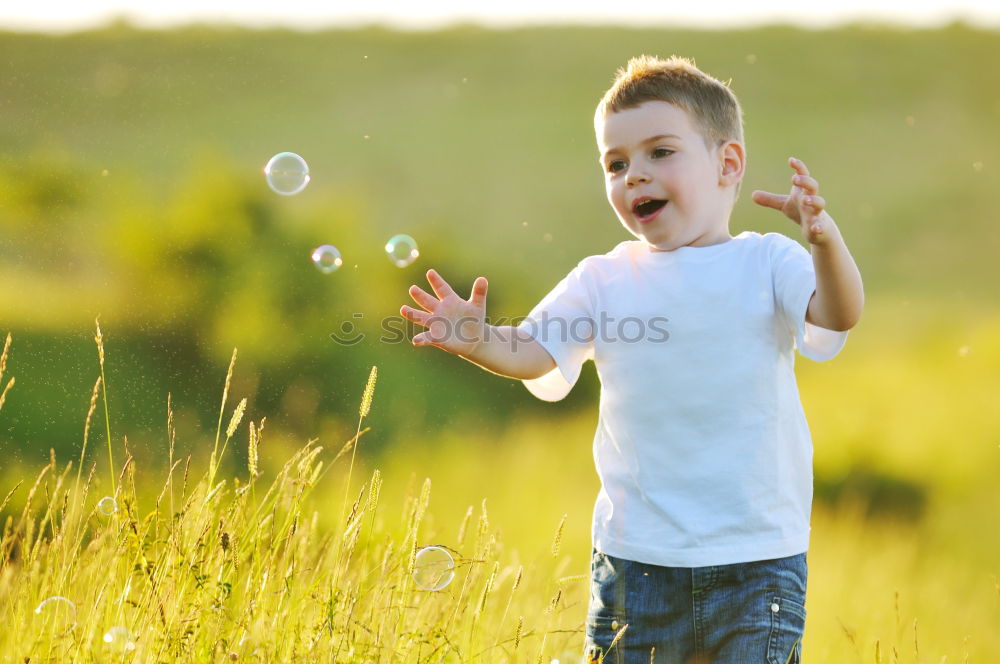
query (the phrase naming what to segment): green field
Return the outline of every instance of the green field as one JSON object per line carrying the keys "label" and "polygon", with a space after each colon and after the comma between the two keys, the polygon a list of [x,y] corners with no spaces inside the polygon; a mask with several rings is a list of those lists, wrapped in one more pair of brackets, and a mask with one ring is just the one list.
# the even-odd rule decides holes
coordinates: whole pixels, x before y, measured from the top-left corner
{"label": "green field", "polygon": [[[751,205],[749,190],[785,190],[790,154],[806,159],[861,269],[866,285],[866,314],[835,362],[797,364],[799,386],[815,443],[816,484],[805,656],[809,662],[1000,662],[999,493],[1000,316],[995,261],[1000,242],[994,210],[1000,183],[1000,34],[959,25],[920,31],[866,25],[821,31],[776,27],[718,32],[554,27],[499,31],[468,27],[419,34],[370,29],[305,33],[202,27],[155,32],[119,25],[67,36],[0,33],[0,331],[13,335],[0,390],[15,376],[0,415],[0,588],[0,612],[12,626],[0,636],[3,661],[203,661],[228,657],[253,661],[424,662],[577,661],[583,643],[591,509],[598,485],[590,454],[598,386],[592,367],[564,403],[538,403],[520,386],[438,352],[378,341],[383,327],[431,265],[465,290],[480,273],[490,279],[490,317],[523,316],[576,262],[628,238],[605,201],[592,130],[593,107],[618,67],[636,53],[685,54],[731,85],[745,106],[749,167],[730,230],[798,232],[784,217]],[[422,592],[409,575],[413,551],[432,543],[451,547],[460,561],[455,580],[444,591]],[[271,154],[298,151],[312,167],[310,187],[294,198],[280,198],[266,188],[261,169]],[[386,261],[381,245],[396,232],[416,237],[422,257],[405,270]],[[357,453],[336,457],[358,428],[358,402],[373,364],[379,380]],[[212,482],[209,458],[237,403],[247,406]],[[67,596],[77,605],[73,629],[34,609],[48,596]],[[329,243],[342,250],[345,267],[323,276],[308,263],[313,247]],[[266,419],[257,480],[248,478],[248,422]],[[97,315],[104,333],[105,385],[88,420],[93,384],[102,372],[93,338]],[[328,336],[350,320],[367,336],[355,347],[338,346]],[[112,626],[129,631],[134,651],[102,640]],[[96,504],[115,494],[120,511],[102,516]],[[233,347],[240,353],[230,381],[225,380]]]}

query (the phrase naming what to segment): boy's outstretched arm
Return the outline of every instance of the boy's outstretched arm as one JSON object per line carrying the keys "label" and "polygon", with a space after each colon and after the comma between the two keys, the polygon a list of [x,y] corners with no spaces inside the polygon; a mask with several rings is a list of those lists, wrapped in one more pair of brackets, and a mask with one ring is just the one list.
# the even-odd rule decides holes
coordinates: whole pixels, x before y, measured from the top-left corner
{"label": "boy's outstretched arm", "polygon": [[788,163],[796,172],[792,177],[791,195],[775,194],[758,190],[753,192],[752,198],[754,202],[780,211],[798,224],[804,237],[810,243],[816,277],[816,290],[808,305],[806,320],[812,324],[831,330],[843,331],[852,328],[858,321],[863,310],[864,296],[861,275],[834,220],[825,210],[825,201],[818,193],[819,186],[802,161],[792,157]]}
{"label": "boy's outstretched arm", "polygon": [[526,332],[510,326],[493,326],[486,323],[485,306],[488,283],[484,277],[476,278],[469,300],[462,299],[434,269],[426,273],[434,295],[428,293],[416,285],[410,286],[409,293],[422,310],[403,305],[399,311],[403,317],[428,329],[412,337],[414,346],[434,346],[464,358],[494,373],[516,379],[533,379],[543,376],[556,366],[548,352]]}

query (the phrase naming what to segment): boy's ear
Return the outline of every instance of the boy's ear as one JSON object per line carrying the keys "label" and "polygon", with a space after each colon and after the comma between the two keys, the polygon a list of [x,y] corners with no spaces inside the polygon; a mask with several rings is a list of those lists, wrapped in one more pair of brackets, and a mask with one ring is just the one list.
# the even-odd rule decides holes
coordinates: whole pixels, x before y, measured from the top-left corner
{"label": "boy's ear", "polygon": [[745,147],[738,141],[730,140],[723,144],[719,150],[719,159],[720,167],[719,184],[724,187],[731,186],[739,183],[742,179],[745,172],[746,162]]}

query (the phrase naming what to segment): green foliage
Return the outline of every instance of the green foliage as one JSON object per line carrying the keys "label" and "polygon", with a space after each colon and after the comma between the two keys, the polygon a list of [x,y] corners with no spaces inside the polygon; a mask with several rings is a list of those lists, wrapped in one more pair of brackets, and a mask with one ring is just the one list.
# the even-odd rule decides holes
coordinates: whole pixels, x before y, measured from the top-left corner
{"label": "green foliage", "polygon": [[[521,317],[578,261],[628,238],[605,202],[592,134],[592,109],[616,68],[637,52],[682,53],[733,85],[745,106],[750,165],[743,191],[787,188],[789,154],[807,159],[863,271],[871,308],[880,296],[959,298],[995,309],[989,272],[998,237],[990,206],[1000,175],[987,150],[1000,138],[998,34],[958,25],[920,32],[861,26],[819,32],[780,27],[726,32],[565,28],[496,31],[464,26],[425,34],[372,29],[305,32],[196,27],[146,32],[120,24],[64,36],[0,33],[5,72],[0,78],[0,268],[2,321],[38,350],[21,358],[48,390],[59,380],[50,367],[80,364],[73,335],[99,314],[124,350],[112,370],[156,381],[160,404],[180,374],[223,367],[233,346],[240,349],[259,389],[249,400],[277,414],[275,425],[307,432],[324,413],[345,421],[343,379],[358,380],[372,363],[384,366],[383,387],[394,405],[383,428],[388,437],[405,426],[430,429],[461,416],[501,422],[518,412],[542,412],[524,390],[454,361],[408,348],[401,320],[390,321],[429,265],[466,290],[480,273],[491,279],[490,317]],[[48,426],[0,430],[0,440],[63,448],[79,416],[70,419],[65,400],[45,415],[38,399],[21,416]],[[268,157],[281,150],[299,151],[309,160],[314,180],[302,194],[287,200],[266,189],[260,171]],[[788,221],[742,196],[731,228],[794,233]],[[415,236],[423,253],[416,264],[399,271],[380,254],[386,238],[401,231]],[[307,263],[312,248],[328,242],[341,248],[346,266],[323,277]],[[112,404],[113,414],[132,435],[150,434],[152,417]],[[348,323],[367,336],[357,347],[339,347],[328,338]],[[564,408],[592,404],[597,384],[590,373]],[[422,395],[431,385],[443,396],[430,408]],[[306,394],[286,419],[283,404],[296,403],[295,388]]]}

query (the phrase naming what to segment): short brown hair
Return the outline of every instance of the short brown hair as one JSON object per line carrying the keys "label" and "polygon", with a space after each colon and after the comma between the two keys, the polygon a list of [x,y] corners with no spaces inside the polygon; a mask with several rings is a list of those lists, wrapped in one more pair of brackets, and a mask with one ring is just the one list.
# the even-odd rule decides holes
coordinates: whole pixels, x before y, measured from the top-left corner
{"label": "short brown hair", "polygon": [[665,101],[680,107],[688,113],[708,144],[717,146],[728,140],[743,142],[743,113],[737,98],[728,85],[699,69],[692,60],[677,56],[664,60],[654,56],[643,55],[629,60],[626,68],[619,68],[613,83],[598,103],[597,114],[603,119],[610,113],[632,108],[648,101]]}

